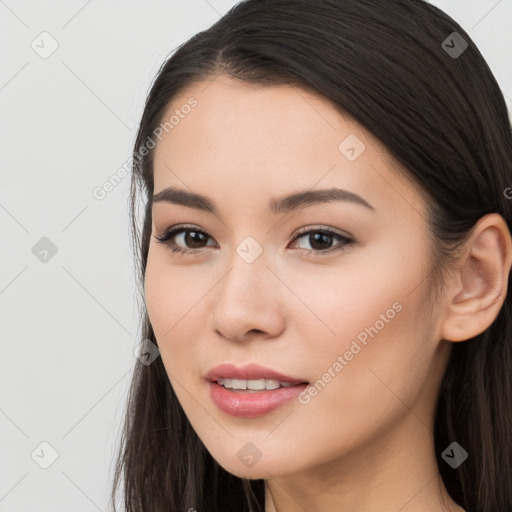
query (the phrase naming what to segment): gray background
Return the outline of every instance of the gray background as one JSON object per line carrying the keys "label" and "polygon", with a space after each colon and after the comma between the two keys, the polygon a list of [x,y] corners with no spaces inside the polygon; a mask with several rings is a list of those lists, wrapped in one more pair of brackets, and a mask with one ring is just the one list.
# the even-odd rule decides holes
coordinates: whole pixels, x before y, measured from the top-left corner
{"label": "gray background", "polygon": [[[0,511],[107,511],[115,449],[138,338],[138,315],[128,219],[128,176],[100,201],[92,192],[127,162],[149,85],[162,62],[177,45],[213,23],[237,1],[203,0],[136,2],[104,1],[28,1],[0,0],[0,114],[0,227],[1,231],[0,292],[2,356],[0,363]],[[512,0],[438,0],[433,2],[457,20],[469,33],[487,59],[512,109]],[[49,56],[53,44],[59,47]]]}

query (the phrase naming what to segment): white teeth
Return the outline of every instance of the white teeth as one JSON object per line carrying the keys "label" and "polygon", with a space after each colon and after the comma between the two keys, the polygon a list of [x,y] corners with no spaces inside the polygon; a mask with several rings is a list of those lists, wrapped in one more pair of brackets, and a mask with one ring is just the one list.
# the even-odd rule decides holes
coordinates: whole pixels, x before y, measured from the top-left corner
{"label": "white teeth", "polygon": [[288,387],[293,386],[293,383],[283,382],[273,379],[259,379],[255,380],[233,379],[225,379],[221,378],[217,380],[219,385],[223,385],[226,389],[243,390],[251,390],[255,391],[262,390],[272,390],[277,389],[280,387]]}
{"label": "white teeth", "polygon": [[232,379],[232,384],[231,388],[234,389],[247,389],[247,382],[239,379]]}

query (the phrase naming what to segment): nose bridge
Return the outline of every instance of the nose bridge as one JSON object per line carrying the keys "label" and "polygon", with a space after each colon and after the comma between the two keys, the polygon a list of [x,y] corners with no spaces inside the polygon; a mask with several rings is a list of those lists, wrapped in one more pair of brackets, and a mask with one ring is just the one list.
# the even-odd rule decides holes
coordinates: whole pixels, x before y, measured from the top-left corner
{"label": "nose bridge", "polygon": [[221,286],[221,294],[220,301],[226,300],[229,301],[234,300],[238,304],[245,307],[249,306],[256,307],[261,304],[260,297],[266,295],[268,286],[268,275],[270,272],[267,267],[267,262],[264,253],[255,256],[254,247],[243,242],[237,247],[229,261],[230,267],[229,273],[225,277],[224,282]]}
{"label": "nose bridge", "polygon": [[280,312],[279,303],[277,299],[277,283],[272,283],[275,278],[267,267],[268,262],[264,252],[255,253],[256,247],[253,241],[248,241],[240,243],[229,260],[229,271],[220,282],[213,309],[213,318],[214,328],[227,337],[235,338],[244,336],[247,331],[255,329],[269,333],[279,327],[280,323],[279,316]]}

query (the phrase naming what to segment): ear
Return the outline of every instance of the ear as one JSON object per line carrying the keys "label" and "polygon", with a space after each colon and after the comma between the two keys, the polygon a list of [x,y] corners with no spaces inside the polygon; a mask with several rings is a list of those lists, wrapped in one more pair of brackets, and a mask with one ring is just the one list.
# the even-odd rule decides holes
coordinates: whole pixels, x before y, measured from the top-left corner
{"label": "ear", "polygon": [[485,331],[493,322],[497,316],[504,302],[507,292],[508,279],[512,263],[512,245],[511,234],[505,221],[502,216],[496,213],[492,213],[484,216],[478,221],[469,240],[465,244],[457,270],[452,281],[445,291],[447,299],[441,330],[442,338],[454,342],[467,340]]}

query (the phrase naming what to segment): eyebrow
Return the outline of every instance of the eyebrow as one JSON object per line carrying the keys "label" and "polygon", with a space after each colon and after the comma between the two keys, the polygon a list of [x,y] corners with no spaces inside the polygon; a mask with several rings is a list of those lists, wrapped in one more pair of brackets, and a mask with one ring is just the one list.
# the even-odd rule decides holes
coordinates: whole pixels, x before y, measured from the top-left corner
{"label": "eyebrow", "polygon": [[[312,205],[340,201],[354,203],[375,211],[375,208],[359,195],[345,189],[335,188],[328,189],[300,191],[292,194],[272,199],[269,202],[269,208],[265,211],[275,215],[282,213],[288,213]],[[167,187],[153,196],[152,203],[167,202],[201,210],[218,216],[218,210],[213,201],[203,195],[172,187]]]}

